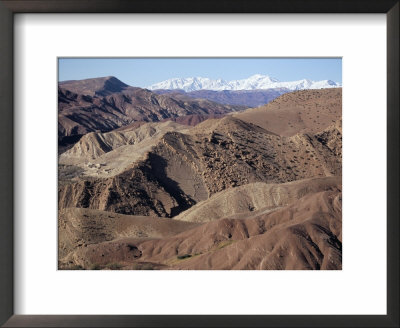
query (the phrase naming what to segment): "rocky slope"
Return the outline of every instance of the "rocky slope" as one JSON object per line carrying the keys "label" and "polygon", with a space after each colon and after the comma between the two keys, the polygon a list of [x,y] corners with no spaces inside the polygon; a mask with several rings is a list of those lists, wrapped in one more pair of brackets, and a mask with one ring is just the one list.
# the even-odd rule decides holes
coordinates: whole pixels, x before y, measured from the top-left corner
{"label": "rocky slope", "polygon": [[115,213],[81,208],[67,208],[59,211],[58,223],[59,227],[59,257],[62,262],[67,261],[63,259],[77,248],[99,243],[127,237],[142,238],[160,238],[169,237],[186,230],[198,226],[198,224],[171,220],[154,217],[133,216],[123,215]]}
{"label": "rocky slope", "polygon": [[[104,162],[104,168],[100,162],[91,174],[85,174],[60,180],[59,189],[59,208],[72,207],[86,207],[135,215],[174,216],[198,202],[207,199],[211,195],[228,188],[255,182],[280,183],[318,176],[341,175],[341,129],[335,125],[323,132],[315,135],[307,134],[300,134],[290,137],[278,136],[252,124],[229,116],[222,119],[208,120],[184,133],[174,131],[165,133],[153,147],[140,159],[129,164],[129,158],[123,171],[110,172],[108,176],[101,173],[108,166],[104,153],[98,160]],[[114,162],[118,157],[111,155],[108,162]],[[60,177],[66,176],[61,169]]]}
{"label": "rocky slope", "polygon": [[192,114],[194,115],[189,115],[172,118],[169,118],[162,121],[172,121],[183,125],[194,126],[201,123],[202,122],[209,119],[220,118],[224,117],[227,114],[211,114],[207,115],[201,114]]}
{"label": "rocky slope", "polygon": [[[342,265],[342,238],[341,187],[342,154],[341,89],[325,90],[309,90],[282,95],[266,106],[239,113],[219,113],[187,114],[166,118],[161,122],[134,121],[107,132],[92,132],[86,134],[68,150],[59,156],[59,182],[58,189],[59,211],[59,269],[203,269],[212,270],[245,269],[293,270],[314,269],[340,270]],[[86,89],[87,95],[76,95],[69,91],[65,93],[71,100],[71,104],[90,106],[93,99],[100,101],[116,95],[123,96],[132,91],[131,87],[112,84],[114,89],[120,87],[122,91],[107,96],[106,87],[90,82]],[[174,100],[186,102],[188,96],[180,95]],[[88,116],[87,125],[96,123]],[[97,96],[96,91],[106,95]]]}
{"label": "rocky slope", "polygon": [[145,89],[130,87],[113,77],[103,78],[68,82],[60,83],[58,93],[59,104],[58,123],[58,134],[60,143],[66,137],[98,131],[105,132],[139,121],[152,122],[180,116],[196,114],[223,114],[244,109],[244,107],[218,104],[204,99],[195,99],[179,96],[159,95]]}
{"label": "rocky slope", "polygon": [[[106,133],[94,132],[85,135],[70,149],[59,156],[59,164],[66,165],[78,165],[86,171],[85,175],[90,175],[97,176],[101,175],[108,176],[114,172],[123,170],[128,166],[140,158],[147,152],[162,138],[165,133],[174,131],[183,133],[187,131],[189,127],[169,121],[161,123],[145,123],[130,129],[127,128],[114,130]],[[95,170],[101,166],[103,170]]]}
{"label": "rocky slope", "polygon": [[[254,212],[236,207],[235,214],[195,226],[188,225],[193,223],[170,219],[158,219],[148,218],[148,224],[141,218],[117,215],[113,213],[79,209],[71,209],[63,210],[60,216],[61,235],[74,236],[73,240],[69,238],[60,239],[59,247],[62,254],[60,268],[77,268],[146,269],[270,269],[274,270],[287,269],[341,269],[342,236],[341,231],[341,189],[339,181],[334,179],[315,179],[311,181],[315,188],[308,189],[309,181],[298,181],[296,186],[288,187],[296,196],[285,205],[266,210]],[[268,198],[287,194],[284,188],[275,195],[265,193],[266,204],[275,202]],[[177,226],[178,222],[189,224]]]}
{"label": "rocky slope", "polygon": [[284,136],[292,136],[298,133],[316,133],[326,128],[333,123],[341,119],[342,115],[342,88],[332,88],[334,89],[310,90],[298,91],[284,94],[266,105],[258,108],[252,108],[240,113],[232,114],[237,118],[257,125],[277,134]]}
{"label": "rocky slope", "polygon": [[197,204],[174,218],[176,220],[180,220],[192,222],[208,222],[223,218],[228,218],[233,216],[236,218],[240,216],[245,217],[258,215],[262,212],[268,212],[288,205],[303,197],[308,194],[329,190],[339,191],[341,188],[341,179],[338,177],[325,177],[300,180],[287,183],[278,184],[258,182],[247,184],[234,188],[230,188],[213,195],[208,199]]}

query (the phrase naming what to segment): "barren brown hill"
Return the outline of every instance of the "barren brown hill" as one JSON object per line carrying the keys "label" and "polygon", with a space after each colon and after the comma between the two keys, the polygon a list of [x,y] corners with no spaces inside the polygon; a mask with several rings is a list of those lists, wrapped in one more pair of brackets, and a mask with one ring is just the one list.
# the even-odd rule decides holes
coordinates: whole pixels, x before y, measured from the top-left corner
{"label": "barren brown hill", "polygon": [[[310,181],[297,182],[297,190],[303,189],[311,192],[298,194],[298,199],[283,207],[277,207],[274,211],[249,212],[246,218],[222,218],[192,228],[180,227],[186,230],[169,236],[154,238],[140,238],[135,234],[111,240],[103,236],[103,241],[93,244],[82,245],[70,252],[68,257],[69,265],[77,265],[83,268],[107,268],[113,264],[119,268],[130,269],[150,268],[161,269],[270,269],[274,270],[287,269],[341,269],[342,240],[341,229],[341,188],[335,179],[318,179],[311,184],[320,187],[313,190],[307,190]],[[88,232],[92,228],[81,225],[77,228]],[[173,225],[176,219],[163,219]],[[64,233],[68,233],[68,229],[63,229]],[[265,197],[272,197],[270,193]]]}
{"label": "barren brown hill", "polygon": [[128,85],[122,82],[116,78],[112,76],[104,77],[79,80],[72,80],[59,82],[59,86],[63,88],[78,94],[85,95],[93,96],[97,95],[100,96],[104,96],[109,95],[113,93],[120,92],[129,87]]}
{"label": "barren brown hill", "polygon": [[69,254],[80,247],[86,247],[89,245],[126,237],[135,238],[162,238],[172,236],[197,226],[199,224],[189,223],[154,217],[131,216],[96,210],[77,208],[67,208],[59,211],[58,223],[59,231],[59,259],[63,262],[69,262],[68,258],[64,258]]}
{"label": "barren brown hill", "polygon": [[252,216],[261,214],[259,212],[266,212],[274,210],[279,207],[286,206],[303,197],[308,194],[329,190],[341,190],[341,177],[326,177],[324,178],[316,178],[301,180],[279,184],[269,184],[261,182],[247,184],[242,186],[225,190],[215,194],[208,199],[199,203],[175,217],[174,220],[182,220],[192,222],[207,222],[228,217],[247,217],[251,214]]}
{"label": "barren brown hill", "polygon": [[[223,114],[244,109],[244,107],[218,104],[207,100],[186,98],[180,97],[176,98],[168,95],[158,95],[146,89],[131,87],[127,86],[113,77],[90,79],[90,83],[86,80],[61,83],[58,96],[59,101],[58,130],[59,140],[72,135],[81,135],[91,132],[107,132],[138,121],[153,122],[175,117],[196,114],[208,115],[213,114]],[[108,81],[112,81],[112,87],[108,86]]]}
{"label": "barren brown hill", "polygon": [[[290,137],[282,137],[269,132],[262,128],[230,116],[220,119],[208,120],[184,133],[174,131],[165,133],[153,147],[138,161],[134,161],[121,172],[117,170],[110,173],[108,177],[96,178],[96,174],[102,177],[103,168],[101,164],[94,168],[93,174],[79,177],[73,174],[69,177],[63,172],[64,168],[60,168],[60,177],[66,176],[59,182],[59,207],[85,207],[135,215],[164,216],[172,217],[216,193],[229,188],[255,182],[280,183],[308,178],[341,175],[341,129],[339,124],[334,124],[325,131],[315,134],[300,134]],[[114,160],[110,156],[109,163]],[[107,166],[107,160],[102,163]]]}
{"label": "barren brown hill", "polygon": [[123,171],[129,166],[140,158],[154,146],[162,137],[165,133],[176,131],[183,133],[188,130],[187,126],[168,121],[161,123],[147,123],[141,124],[137,127],[120,129],[105,133],[97,133],[93,132],[85,135],[70,149],[59,156],[59,164],[66,165],[77,165],[85,176],[102,176],[107,177]]}
{"label": "barren brown hill", "polygon": [[252,123],[257,125],[282,136],[292,136],[299,133],[309,133],[314,134],[326,128],[333,123],[341,119],[342,115],[342,88],[333,88],[331,89],[309,90],[296,91],[282,95],[266,105],[258,108],[252,108],[240,113],[232,114],[236,117],[244,121]]}
{"label": "barren brown hill", "polygon": [[162,121],[172,121],[181,124],[191,126],[195,126],[208,119],[222,118],[227,114],[211,114],[207,115],[201,114],[193,114],[191,115],[181,116],[179,117],[169,118]]}
{"label": "barren brown hill", "polygon": [[111,77],[78,81],[67,81],[59,86],[59,144],[70,142],[75,144],[59,156],[58,187],[59,217],[59,269],[204,269],[208,270],[253,269],[279,270],[284,269],[341,269],[342,257],[341,187],[342,155],[341,89],[309,90],[287,93],[265,106],[236,113],[237,107],[218,104],[205,99],[192,99],[185,93],[156,94],[148,90],[131,87]]}

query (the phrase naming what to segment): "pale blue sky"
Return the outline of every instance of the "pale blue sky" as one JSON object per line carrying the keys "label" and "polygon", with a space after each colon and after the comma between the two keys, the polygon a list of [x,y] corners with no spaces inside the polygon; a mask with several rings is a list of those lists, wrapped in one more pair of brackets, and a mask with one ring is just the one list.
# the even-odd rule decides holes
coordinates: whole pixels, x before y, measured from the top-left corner
{"label": "pale blue sky", "polygon": [[268,75],[282,81],[292,81],[305,78],[312,80],[325,80],[329,79],[341,83],[342,81],[342,62],[340,58],[220,58],[59,58],[59,81],[74,80],[107,76],[114,76],[130,86],[144,87],[167,79],[179,77],[208,77],[213,79],[220,78],[227,80],[243,79],[255,74]]}

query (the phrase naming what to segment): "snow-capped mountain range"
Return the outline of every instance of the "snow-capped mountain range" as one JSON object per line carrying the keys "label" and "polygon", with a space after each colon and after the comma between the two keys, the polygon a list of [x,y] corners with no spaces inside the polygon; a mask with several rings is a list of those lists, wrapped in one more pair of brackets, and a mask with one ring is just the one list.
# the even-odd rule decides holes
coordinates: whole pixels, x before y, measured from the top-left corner
{"label": "snow-capped mountain range", "polygon": [[146,88],[150,90],[167,89],[169,90],[174,89],[181,89],[187,92],[202,90],[212,90],[216,91],[229,90],[237,91],[238,90],[254,90],[259,89],[263,90],[267,89],[284,88],[291,90],[316,89],[341,87],[341,84],[330,80],[313,81],[306,79],[295,81],[283,82],[265,75],[256,74],[246,79],[227,81],[220,79],[213,79],[200,77],[178,78],[169,79],[152,85]]}

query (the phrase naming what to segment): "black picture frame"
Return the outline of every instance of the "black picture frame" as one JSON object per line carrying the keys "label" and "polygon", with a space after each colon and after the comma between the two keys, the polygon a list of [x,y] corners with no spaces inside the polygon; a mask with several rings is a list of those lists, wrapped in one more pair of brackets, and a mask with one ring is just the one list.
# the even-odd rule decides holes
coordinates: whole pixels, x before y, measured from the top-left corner
{"label": "black picture frame", "polygon": [[[0,127],[0,198],[1,217],[0,222],[0,323],[6,327],[156,327],[160,326],[191,327],[205,326],[210,327],[383,327],[399,327],[399,170],[399,60],[399,0],[210,0],[196,1],[174,0],[40,0],[21,1],[17,0],[0,0],[0,108],[1,112]],[[13,186],[13,136],[14,132],[13,107],[13,18],[15,13],[385,13],[387,17],[387,315],[292,315],[288,316],[276,315],[229,316],[219,315],[208,316],[198,315],[193,316],[181,315],[160,316],[154,315],[145,316],[127,315],[108,316],[72,315],[14,315],[13,281],[13,209],[14,205]]]}

